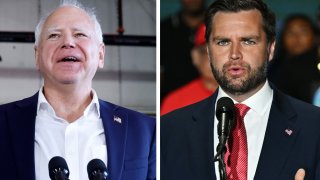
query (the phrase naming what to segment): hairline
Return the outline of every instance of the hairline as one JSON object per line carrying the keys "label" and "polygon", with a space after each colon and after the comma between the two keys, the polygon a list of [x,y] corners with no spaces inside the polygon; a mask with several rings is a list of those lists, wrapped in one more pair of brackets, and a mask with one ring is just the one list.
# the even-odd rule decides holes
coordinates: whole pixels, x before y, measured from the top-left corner
{"label": "hairline", "polygon": [[36,26],[34,34],[35,36],[35,40],[34,45],[37,46],[39,45],[44,26],[45,23],[52,14],[58,9],[64,7],[71,7],[76,8],[83,11],[86,15],[87,14],[91,21],[93,22],[95,30],[94,29],[95,35],[95,36],[99,42],[99,43],[103,43],[103,37],[101,26],[97,18],[93,8],[91,9],[85,7],[81,4],[77,2],[72,2],[74,3],[61,3],[59,6],[49,13],[41,17],[37,25]]}

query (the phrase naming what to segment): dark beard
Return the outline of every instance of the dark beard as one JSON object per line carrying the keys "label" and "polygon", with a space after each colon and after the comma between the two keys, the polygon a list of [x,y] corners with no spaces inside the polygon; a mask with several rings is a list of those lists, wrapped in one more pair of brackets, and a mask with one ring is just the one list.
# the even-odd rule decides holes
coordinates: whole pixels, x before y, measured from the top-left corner
{"label": "dark beard", "polygon": [[265,82],[267,75],[268,60],[266,60],[261,66],[256,69],[252,70],[250,66],[248,68],[250,74],[249,75],[248,79],[245,80],[241,80],[241,85],[239,86],[233,85],[224,74],[224,72],[222,72],[215,68],[211,62],[210,63],[211,68],[215,78],[222,89],[227,92],[234,95],[241,95],[246,93],[256,88],[260,85]]}

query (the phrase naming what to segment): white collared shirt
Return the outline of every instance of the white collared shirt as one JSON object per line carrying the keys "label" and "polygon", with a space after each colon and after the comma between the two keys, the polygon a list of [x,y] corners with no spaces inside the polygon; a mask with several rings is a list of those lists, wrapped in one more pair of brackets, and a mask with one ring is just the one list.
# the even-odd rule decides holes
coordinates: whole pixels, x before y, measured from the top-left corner
{"label": "white collared shirt", "polygon": [[43,88],[41,88],[39,92],[37,111],[35,130],[35,141],[34,145],[35,149],[35,171],[37,180],[44,180],[49,179],[48,163],[53,156],[60,156],[64,158],[68,165],[70,174],[69,179],[74,180],[88,180],[87,169],[87,165],[89,161],[96,158],[103,160],[107,166],[107,150],[103,124],[100,115],[98,98],[96,92],[92,89],[93,98],[91,102],[85,110],[80,118],[70,124],[65,120],[59,117],[57,117],[52,106],[47,101],[43,93]]}
{"label": "white collared shirt", "polygon": [[[273,97],[273,92],[267,80],[263,87],[256,93],[252,96],[241,103],[247,105],[250,109],[245,116],[244,121],[247,135],[248,151],[248,174],[247,179],[250,180],[254,179],[254,177],[259,159],[263,143],[270,111]],[[214,151],[217,146],[219,142],[217,134],[217,128],[218,121],[215,116],[214,125]],[[235,102],[233,103],[238,103],[229,96],[220,88],[217,96],[217,100],[221,98],[226,96],[231,98]],[[215,162],[215,170],[216,176],[218,180],[220,179],[219,175],[218,162]],[[214,153],[214,155],[216,154],[216,150]]]}

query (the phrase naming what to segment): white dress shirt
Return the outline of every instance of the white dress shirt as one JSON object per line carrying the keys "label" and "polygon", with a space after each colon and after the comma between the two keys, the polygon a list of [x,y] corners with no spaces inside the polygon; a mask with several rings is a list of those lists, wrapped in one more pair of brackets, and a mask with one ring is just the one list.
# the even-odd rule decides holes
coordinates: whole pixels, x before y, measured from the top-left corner
{"label": "white dress shirt", "polygon": [[91,102],[85,110],[80,118],[70,124],[65,120],[59,117],[57,117],[52,106],[47,101],[43,93],[41,88],[39,92],[35,131],[35,171],[37,180],[49,180],[48,161],[55,156],[60,156],[64,158],[68,165],[70,174],[69,179],[74,180],[88,180],[87,169],[87,165],[89,161],[95,158],[101,159],[107,166],[107,150],[103,124],[100,115],[98,98],[96,92],[92,89],[93,97]]}
{"label": "white dress shirt", "polygon": [[[259,91],[249,98],[241,103],[246,105],[251,108],[247,113],[244,118],[244,122],[247,136],[248,150],[248,180],[252,180],[254,177],[259,159],[263,143],[270,111],[273,97],[273,91],[269,85],[267,80],[263,87]],[[217,134],[217,128],[218,121],[215,116],[214,125],[214,151],[217,146],[219,142]],[[220,88],[217,96],[217,100],[221,98],[226,96],[231,98],[235,102],[233,103],[238,103],[229,96]],[[218,162],[215,162],[215,170],[216,176],[218,180],[220,179],[219,175]],[[216,154],[216,150],[214,153],[214,155]]]}

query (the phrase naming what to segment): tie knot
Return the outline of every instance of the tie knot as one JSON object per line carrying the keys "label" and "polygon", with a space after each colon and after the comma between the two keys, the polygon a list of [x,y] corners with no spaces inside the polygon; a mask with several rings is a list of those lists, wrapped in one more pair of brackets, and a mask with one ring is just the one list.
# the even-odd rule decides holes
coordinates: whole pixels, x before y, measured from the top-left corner
{"label": "tie knot", "polygon": [[250,109],[250,107],[249,107],[244,104],[237,103],[236,105],[235,103],[235,106],[237,110],[238,115],[243,118]]}

